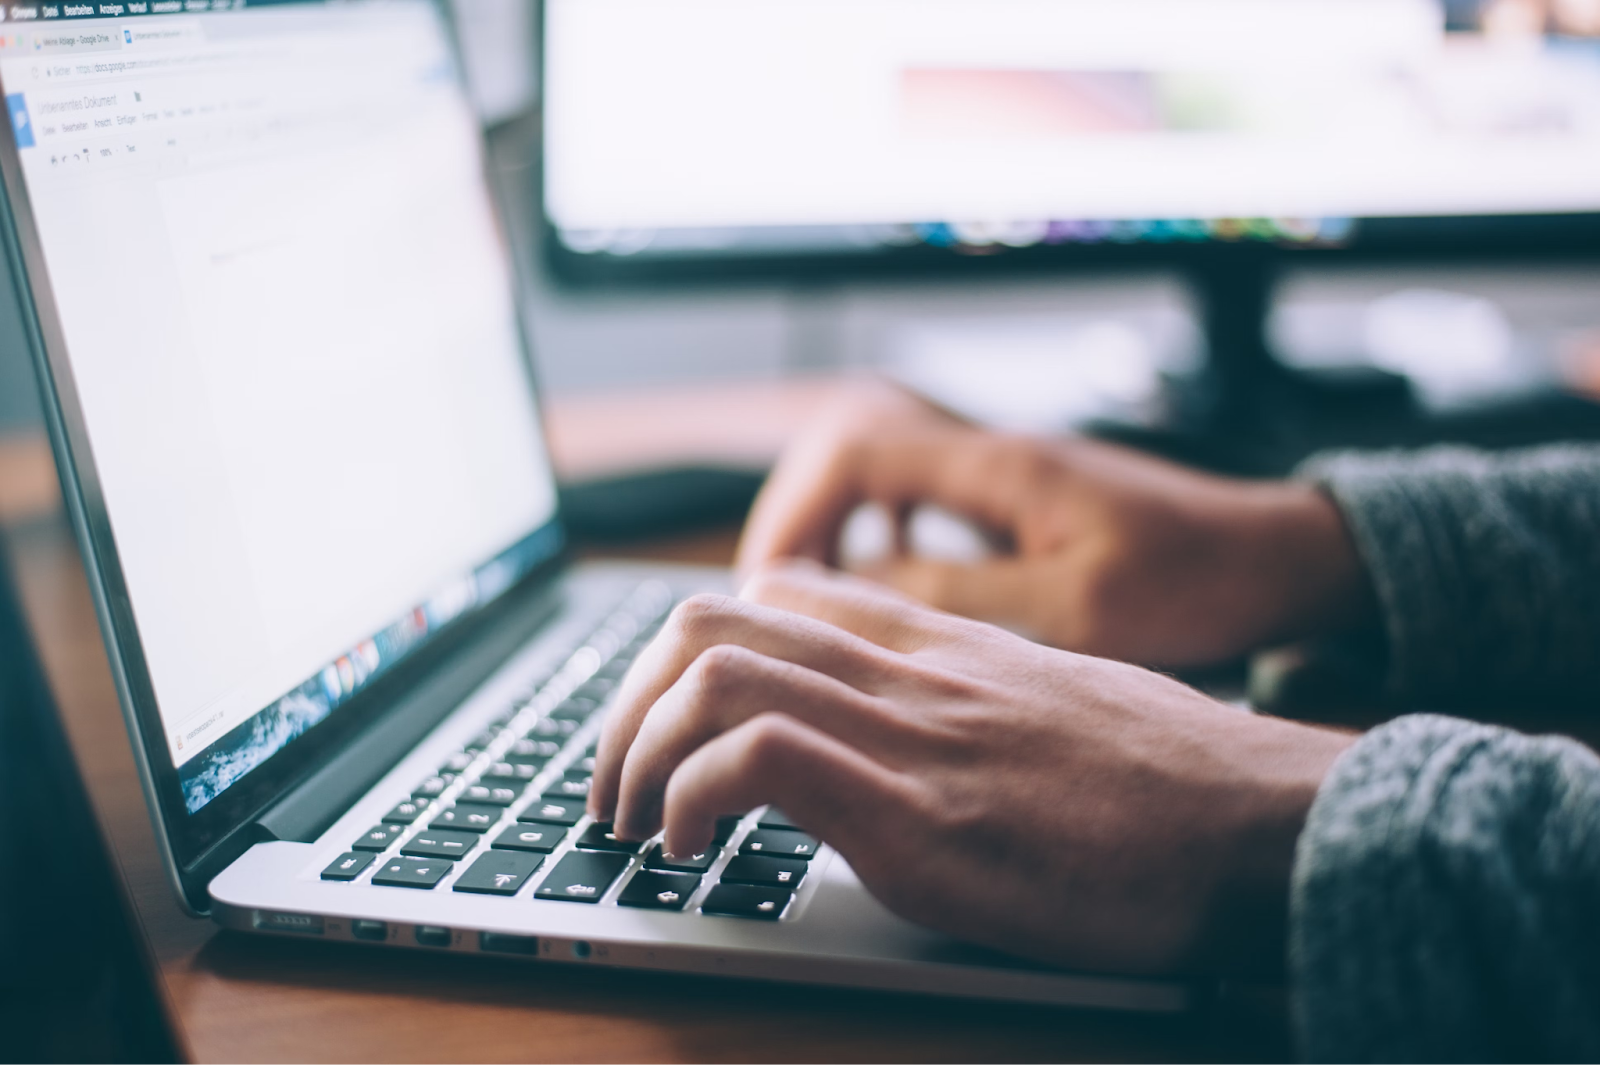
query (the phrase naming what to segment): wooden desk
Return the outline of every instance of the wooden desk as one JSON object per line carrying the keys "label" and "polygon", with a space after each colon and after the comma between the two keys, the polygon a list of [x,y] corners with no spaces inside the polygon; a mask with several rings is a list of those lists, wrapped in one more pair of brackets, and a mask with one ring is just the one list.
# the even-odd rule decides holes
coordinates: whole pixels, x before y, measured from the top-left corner
{"label": "wooden desk", "polygon": [[[243,935],[182,915],[162,872],[77,551],[59,508],[48,451],[38,439],[0,440],[0,518],[21,570],[24,600],[65,725],[143,930],[180,1041],[192,1059],[206,1061],[386,1060],[390,1061],[785,1060],[1071,1060],[1284,1059],[1291,1054],[1277,1011],[1245,996],[1191,1018],[1150,1018],[525,963]],[[759,460],[776,448],[795,421],[826,394],[826,387],[807,385],[784,390],[707,390],[673,397],[684,426],[702,425],[705,409],[739,401],[749,430],[740,440],[740,458]],[[627,466],[632,456],[607,436],[604,461],[582,446],[583,431],[603,415],[621,426],[648,403],[624,397],[612,409],[594,399],[552,412],[555,451],[567,467],[594,473]],[[678,560],[727,561],[736,529],[667,542],[641,545],[629,554]]]}

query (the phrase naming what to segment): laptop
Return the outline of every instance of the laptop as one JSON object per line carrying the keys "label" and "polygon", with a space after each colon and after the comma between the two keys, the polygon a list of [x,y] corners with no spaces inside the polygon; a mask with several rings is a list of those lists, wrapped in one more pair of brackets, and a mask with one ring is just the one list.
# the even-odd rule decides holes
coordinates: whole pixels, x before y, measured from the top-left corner
{"label": "laptop", "polygon": [[[0,957],[7,961],[0,975],[0,1055],[9,1061],[176,1061],[183,1058],[129,904],[118,888],[118,873],[95,818],[34,648],[12,574],[12,556],[0,534],[0,804],[8,814],[0,826]],[[72,920],[40,920],[41,914],[71,912]],[[70,875],[38,877],[39,869],[70,871]]]}
{"label": "laptop", "polygon": [[519,318],[517,278],[444,12],[429,0],[263,3],[241,0],[10,4],[0,34],[0,78],[12,123],[2,147],[7,243],[41,377],[53,441],[166,868],[183,907],[241,932],[416,950],[506,955],[543,963],[633,968],[1125,1009],[1179,1011],[1191,1001],[1184,984],[1058,971],[964,945],[894,917],[863,888],[844,859],[772,808],[726,817],[707,853],[671,859],[658,843],[624,844],[582,812],[601,718],[628,665],[685,595],[730,588],[723,570],[626,564],[572,565]]}

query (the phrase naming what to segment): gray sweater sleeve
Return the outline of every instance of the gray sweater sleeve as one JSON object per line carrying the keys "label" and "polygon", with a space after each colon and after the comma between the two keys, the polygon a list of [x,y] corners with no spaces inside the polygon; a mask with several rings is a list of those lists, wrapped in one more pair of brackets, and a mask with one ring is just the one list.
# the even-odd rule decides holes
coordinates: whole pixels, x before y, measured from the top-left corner
{"label": "gray sweater sleeve", "polygon": [[1449,700],[1532,694],[1533,689],[1555,694],[1600,690],[1600,499],[1600,445],[1563,445],[1497,454],[1448,447],[1408,453],[1339,453],[1313,458],[1298,474],[1323,486],[1341,510],[1376,590],[1388,640],[1390,689],[1397,696]]}
{"label": "gray sweater sleeve", "polygon": [[1290,966],[1301,1047],[1312,1060],[1600,1060],[1600,759],[1572,740],[1533,737],[1453,719],[1421,715],[1399,718],[1367,734],[1340,757],[1321,786],[1298,844],[1290,906]]}

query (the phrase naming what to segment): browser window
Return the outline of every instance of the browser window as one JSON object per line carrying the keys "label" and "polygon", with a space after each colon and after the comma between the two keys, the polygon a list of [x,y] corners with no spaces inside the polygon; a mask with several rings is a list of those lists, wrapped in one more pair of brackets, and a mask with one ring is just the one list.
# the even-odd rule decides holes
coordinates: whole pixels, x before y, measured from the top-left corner
{"label": "browser window", "polygon": [[319,721],[449,621],[496,594],[554,549],[554,488],[518,334],[511,268],[484,182],[479,135],[435,7],[421,0],[328,5],[152,0],[147,3],[11,5],[0,31],[0,77],[98,474],[163,724],[191,813]]}

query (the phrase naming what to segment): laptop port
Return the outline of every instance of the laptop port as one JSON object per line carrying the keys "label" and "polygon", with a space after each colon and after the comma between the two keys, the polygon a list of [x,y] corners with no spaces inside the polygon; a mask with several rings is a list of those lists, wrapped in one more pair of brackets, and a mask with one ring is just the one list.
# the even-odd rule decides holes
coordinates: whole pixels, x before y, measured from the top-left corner
{"label": "laptop port", "polygon": [[536,955],[538,950],[538,937],[489,932],[479,932],[479,947],[481,951],[488,952],[528,955]]}
{"label": "laptop port", "polygon": [[264,911],[257,911],[255,915],[255,926],[258,930],[284,932],[312,935],[322,935],[324,931],[324,923],[321,915],[312,915]]}
{"label": "laptop port", "polygon": [[414,935],[418,944],[431,947],[449,947],[452,942],[452,933],[449,928],[434,926],[416,926]]}
{"label": "laptop port", "polygon": [[365,919],[356,919],[351,921],[350,928],[353,937],[360,940],[371,941],[383,941],[387,939],[388,928],[386,921]]}

